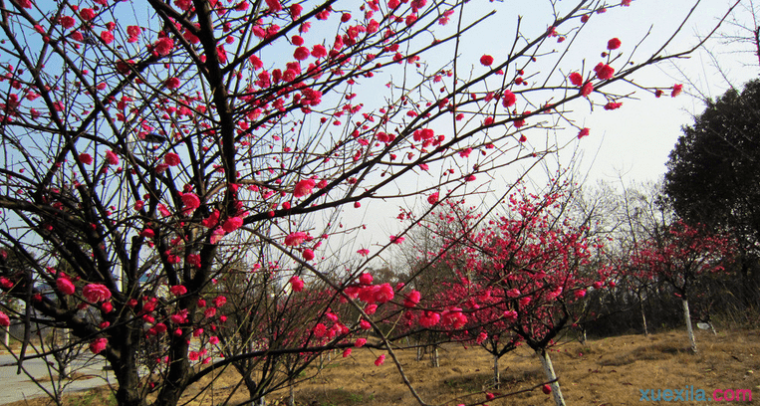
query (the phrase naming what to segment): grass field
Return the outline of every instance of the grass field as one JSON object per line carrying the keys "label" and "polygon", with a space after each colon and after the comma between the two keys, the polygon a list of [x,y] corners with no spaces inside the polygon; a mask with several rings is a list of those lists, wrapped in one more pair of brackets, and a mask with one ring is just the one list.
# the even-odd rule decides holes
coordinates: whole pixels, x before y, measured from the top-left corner
{"label": "grass field", "polygon": [[[685,332],[675,331],[650,336],[630,335],[588,341],[585,346],[575,342],[559,343],[551,354],[568,405],[640,405],[654,402],[640,402],[642,389],[685,389],[687,385],[704,390],[711,397],[715,389],[752,389],[754,402],[741,402],[736,404],[760,404],[760,370],[760,333],[756,331],[721,332],[716,336],[700,330],[697,338],[701,353],[693,356],[689,351]],[[491,386],[492,373],[490,356],[480,348],[465,349],[462,345],[446,345],[440,351],[440,367],[432,368],[427,357],[417,362],[414,350],[399,351],[404,370],[417,391],[427,403],[452,405],[477,403],[485,400],[484,391],[504,394],[529,389],[544,381],[539,361],[528,348],[521,348],[501,359],[502,386],[498,390]],[[298,385],[295,390],[297,404],[312,406],[391,405],[413,405],[417,403],[401,379],[396,366],[389,357],[383,366],[375,366],[374,361],[381,352],[361,349],[354,351],[352,357],[335,359],[320,371],[312,368],[309,373],[313,378]],[[239,377],[229,369],[214,382],[215,390],[190,401],[198,390],[191,387],[184,400],[190,405],[218,405],[228,397]],[[553,405],[552,397],[538,389],[487,402],[489,406],[514,405]],[[107,393],[99,395],[91,393],[69,396],[66,403],[73,406],[114,404]],[[285,404],[287,389],[267,397],[269,405]],[[230,404],[236,404],[246,398],[242,388],[231,397]],[[691,405],[706,405],[714,402],[676,401],[668,404]],[[35,406],[44,405],[44,398],[26,403]]]}

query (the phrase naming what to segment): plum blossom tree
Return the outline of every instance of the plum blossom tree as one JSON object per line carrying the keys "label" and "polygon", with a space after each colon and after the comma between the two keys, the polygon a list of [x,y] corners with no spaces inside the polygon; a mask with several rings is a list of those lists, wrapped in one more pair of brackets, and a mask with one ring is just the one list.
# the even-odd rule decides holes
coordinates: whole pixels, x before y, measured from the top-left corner
{"label": "plum blossom tree", "polygon": [[586,233],[587,226],[574,226],[566,208],[573,197],[567,182],[556,180],[542,193],[528,193],[523,186],[507,192],[504,197],[503,215],[488,218],[473,208],[465,209],[461,203],[444,201],[440,213],[449,219],[437,228],[442,244],[442,258],[457,257],[462,266],[455,271],[458,277],[444,284],[445,288],[431,301],[425,302],[427,318],[433,313],[438,317],[434,327],[447,332],[453,340],[477,343],[494,356],[494,385],[499,385],[499,358],[524,342],[535,351],[544,368],[557,404],[565,404],[548,352],[555,337],[567,326],[579,322],[584,315],[584,307],[576,304],[585,300],[587,289],[603,290],[610,270],[592,261],[604,247],[602,242]]}
{"label": "plum blossom tree", "polygon": [[[235,357],[231,364],[241,376],[251,399],[256,399],[258,404],[265,404],[265,395],[288,385],[291,390],[290,404],[293,404],[293,390],[297,375],[299,381],[304,379],[304,370],[322,351],[299,352],[281,351],[293,348],[315,347],[328,345],[337,337],[347,337],[349,328],[337,320],[349,320],[346,313],[341,314],[341,310],[348,310],[345,304],[340,304],[337,296],[320,281],[311,281],[308,288],[298,274],[299,270],[289,269],[281,265],[289,263],[282,254],[276,261],[273,254],[266,255],[267,246],[260,246],[256,259],[269,259],[266,263],[257,262],[250,264],[240,261],[230,264],[213,289],[215,295],[223,295],[227,300],[221,312],[226,315],[224,321],[212,327],[219,340],[218,345],[222,352],[231,356],[259,352],[257,357]],[[196,353],[200,356],[213,352],[201,347]]]}
{"label": "plum blossom tree", "polygon": [[731,239],[726,236],[708,234],[702,227],[689,226],[685,222],[678,220],[657,231],[655,237],[641,242],[634,247],[631,260],[636,264],[632,268],[651,274],[655,278],[665,281],[673,288],[676,295],[681,298],[685,323],[692,352],[697,353],[697,347],[692,327],[688,298],[695,293],[694,288],[699,279],[707,275],[725,271],[725,265],[730,262],[733,255]]}
{"label": "plum blossom tree", "polygon": [[[475,240],[484,255],[478,255],[468,268],[476,270],[475,279],[481,287],[473,306],[475,313],[485,312],[494,314],[498,322],[505,323],[517,338],[507,339],[507,348],[516,341],[522,341],[535,351],[550,382],[555,402],[558,406],[565,404],[548,351],[558,333],[567,326],[580,321],[582,307],[572,305],[584,299],[589,288],[603,289],[608,275],[604,266],[596,272],[586,272],[596,251],[602,249],[603,243],[587,236],[583,227],[574,227],[563,213],[572,194],[566,192],[567,185],[557,182],[542,196],[514,193],[509,198],[509,213],[490,223],[491,227],[478,234]],[[500,312],[491,312],[495,304],[499,305]]]}
{"label": "plum blossom tree", "polygon": [[[607,109],[620,108],[634,73],[647,66],[689,54],[691,48],[670,52],[663,46],[637,64],[621,56],[634,50],[634,44],[600,42],[589,47],[590,54],[606,53],[594,70],[565,53],[585,26],[601,18],[621,18],[631,1],[547,1],[553,12],[539,18],[541,27],[536,33],[517,25],[515,40],[488,51],[491,58],[462,54],[471,32],[495,19],[475,1],[386,0],[351,1],[95,0],[68,1],[8,0],[0,2],[0,160],[0,245],[32,264],[21,271],[2,266],[2,294],[23,301],[27,321],[32,309],[72,335],[113,367],[118,384],[114,394],[120,406],[176,405],[188,386],[236,360],[274,353],[312,353],[345,346],[355,332],[374,328],[394,361],[389,341],[361,304],[391,307],[401,288],[358,281],[364,267],[393,244],[402,244],[408,229],[382,240],[374,255],[365,257],[338,282],[333,274],[342,268],[319,260],[331,254],[330,236],[341,232],[340,210],[368,201],[425,195],[450,189],[448,197],[469,194],[495,172],[516,162],[540,160],[558,149],[558,144],[530,130],[574,126],[571,138],[591,136],[589,130],[575,125],[569,105],[578,102]],[[214,328],[224,323],[226,296],[208,293],[243,250],[263,244],[288,258],[282,269],[300,269],[362,315],[362,324],[328,334],[326,325],[311,318],[306,337],[329,338],[315,348],[309,339],[292,339],[276,350],[249,350],[222,358]],[[453,308],[440,315],[443,327],[456,329],[465,314]],[[517,300],[551,294],[526,278],[512,282],[529,284]],[[678,95],[680,85],[649,86],[650,90]],[[551,286],[578,292],[575,282],[555,280]],[[204,357],[194,353],[194,343],[210,344]],[[287,278],[298,296],[304,278]],[[421,326],[434,326],[434,314],[422,314]],[[329,326],[350,324],[338,316]],[[544,326],[552,332],[563,320]],[[425,403],[404,377],[419,403]],[[23,350],[19,363],[33,356]],[[55,266],[66,261],[72,269]]]}

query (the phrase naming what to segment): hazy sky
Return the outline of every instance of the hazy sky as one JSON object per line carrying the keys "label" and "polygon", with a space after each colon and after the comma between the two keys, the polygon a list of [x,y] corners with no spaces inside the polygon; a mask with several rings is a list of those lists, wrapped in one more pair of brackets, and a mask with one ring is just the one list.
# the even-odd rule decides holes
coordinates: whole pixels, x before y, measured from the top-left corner
{"label": "hazy sky", "polygon": [[[684,83],[684,93],[673,99],[666,95],[659,99],[645,92],[637,92],[638,101],[626,101],[622,109],[611,112],[596,112],[586,118],[585,125],[592,130],[591,136],[583,139],[581,143],[584,167],[589,168],[589,178],[614,180],[621,172],[627,181],[655,181],[664,174],[668,155],[681,133],[681,126],[693,124],[693,116],[705,110],[699,94],[715,97],[722,95],[729,87],[706,51],[694,53],[689,59],[682,59],[653,68],[638,77],[640,83],[648,85],[667,85],[671,83]],[[666,2],[651,0],[637,0],[626,11],[630,17],[624,27],[616,27],[619,20],[615,19],[615,25],[598,25],[594,29],[615,35],[626,41],[635,41],[653,25],[652,43],[660,41],[669,30],[673,30],[674,21],[686,15],[695,2],[687,0],[670,0]],[[724,72],[734,85],[740,88],[747,81],[758,76],[760,71],[756,55],[752,53],[751,44],[726,43],[726,35],[734,35],[742,31],[731,23],[752,24],[751,15],[746,8],[751,2],[745,1],[706,45],[717,58]],[[698,43],[700,38],[708,34],[734,1],[718,0],[703,0],[696,10],[694,17],[668,49],[674,52]]]}

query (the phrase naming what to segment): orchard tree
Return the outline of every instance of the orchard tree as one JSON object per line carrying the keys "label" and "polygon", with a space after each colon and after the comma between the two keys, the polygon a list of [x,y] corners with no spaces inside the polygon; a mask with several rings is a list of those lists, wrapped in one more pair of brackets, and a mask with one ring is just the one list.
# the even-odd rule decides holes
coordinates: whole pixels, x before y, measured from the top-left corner
{"label": "orchard tree", "polygon": [[510,198],[512,213],[502,217],[491,232],[480,236],[481,245],[490,242],[491,246],[485,253],[492,259],[478,268],[479,278],[484,277],[493,286],[499,288],[499,295],[506,307],[503,317],[511,321],[513,330],[537,354],[551,387],[556,406],[565,405],[558,379],[553,367],[548,350],[553,344],[553,339],[567,326],[579,322],[582,314],[573,312],[583,308],[572,304],[585,299],[588,288],[603,289],[606,277],[602,269],[600,274],[588,273],[587,269],[596,249],[602,247],[592,238],[588,238],[583,227],[577,228],[571,225],[569,219],[562,214],[570,195],[564,194],[561,186],[555,183],[554,188],[543,195],[520,199]]}
{"label": "orchard tree", "polygon": [[[687,55],[693,49],[667,50],[678,30],[650,55],[631,58],[636,44],[623,44],[614,35],[587,44],[588,62],[567,51],[596,20],[622,18],[631,1],[546,1],[547,14],[537,16],[531,30],[518,18],[513,40],[505,39],[475,56],[468,52],[476,29],[512,17],[483,11],[482,2],[409,0],[356,1],[92,0],[73,1],[7,0],[0,2],[0,143],[0,217],[0,244],[31,265],[22,269],[0,268],[3,294],[23,301],[27,326],[33,310],[107,360],[116,375],[115,397],[120,405],[176,405],[188,386],[242,358],[279,354],[316,353],[344,346],[366,325],[378,332],[389,355],[396,360],[389,341],[355,298],[383,306],[401,291],[389,286],[356,282],[371,260],[402,241],[407,230],[383,238],[372,253],[365,247],[356,254],[360,264],[350,270],[323,259],[339,255],[330,237],[343,232],[340,211],[378,200],[434,195],[463,196],[477,189],[494,172],[517,162],[541,160],[558,149],[545,130],[571,127],[569,138],[589,136],[590,130],[574,123],[572,104],[607,110],[620,108],[632,88],[633,74],[647,66]],[[308,337],[324,334],[326,326],[310,316],[304,335],[275,350],[249,350],[222,358],[218,348],[196,359],[191,342],[215,342],[213,328],[224,323],[226,299],[210,288],[246,250],[265,245],[289,258],[281,267],[302,273],[289,280],[296,296],[306,274],[363,315],[361,327],[338,318],[330,323],[348,326],[314,346]],[[654,93],[679,94],[681,85],[635,84]],[[330,300],[309,307],[309,314],[327,314]],[[405,382],[420,403],[425,403],[402,373]],[[150,378],[139,375],[143,366],[151,371]],[[24,345],[19,363],[29,358]]]}
{"label": "orchard tree", "polygon": [[[265,396],[272,391],[292,384],[290,375],[285,372],[288,355],[273,351],[287,346],[295,340],[307,341],[305,326],[309,325],[314,315],[307,312],[293,312],[292,308],[305,305],[297,302],[313,300],[313,295],[289,296],[291,290],[286,278],[293,274],[295,270],[279,268],[278,262],[270,258],[268,263],[248,263],[243,259],[226,264],[218,280],[209,288],[208,297],[215,297],[210,303],[200,298],[198,306],[206,316],[214,317],[207,311],[216,309],[223,314],[218,323],[210,325],[209,340],[202,328],[195,330],[194,335],[200,338],[197,347],[192,349],[189,354],[190,360],[206,360],[210,354],[221,353],[231,356],[265,350],[265,354],[255,357],[235,358],[230,365],[239,373],[251,399],[256,399],[255,404],[265,404]],[[253,246],[244,253],[253,260],[268,257],[264,255],[265,246],[260,246],[256,252]],[[301,365],[308,365],[311,354],[300,357],[306,361]],[[215,305],[223,300],[222,307],[217,309]]]}
{"label": "orchard tree", "polygon": [[726,264],[732,259],[732,244],[730,239],[725,236],[708,234],[705,229],[691,226],[682,221],[676,221],[659,231],[655,237],[641,242],[634,247],[631,259],[633,263],[632,268],[637,272],[652,275],[648,278],[664,281],[674,289],[674,293],[681,299],[685,323],[692,352],[697,353],[697,348],[692,327],[688,298],[696,293],[693,288],[700,280],[712,274],[724,272]]}
{"label": "orchard tree", "polygon": [[[473,226],[471,219],[475,207],[465,207],[465,199],[447,199],[436,192],[428,196],[427,202],[434,211],[431,215],[417,218],[413,212],[404,210],[397,217],[401,222],[420,225],[409,232],[402,249],[410,274],[406,277],[412,281],[411,285],[420,292],[423,297],[432,299],[432,303],[439,303],[441,299],[448,300],[452,293],[450,289],[460,281],[467,269],[470,247],[465,244]],[[432,346],[430,355],[432,367],[438,367],[438,347],[441,342],[452,340],[466,342],[475,341],[478,333],[471,337],[470,330],[460,331],[453,335],[444,330],[437,329],[420,332],[417,336],[423,345],[418,348],[418,360],[422,358],[422,351],[428,348],[425,344]],[[432,313],[422,314],[423,320],[438,317]],[[500,327],[491,326],[496,329]]]}
{"label": "orchard tree", "polygon": [[[435,342],[442,336],[447,336],[449,340],[479,345],[493,356],[493,384],[497,389],[500,384],[499,359],[517,347],[520,338],[510,330],[511,324],[505,321],[502,315],[505,309],[501,300],[492,294],[491,288],[485,287],[482,292],[478,281],[473,281],[472,265],[479,252],[478,246],[473,243],[473,239],[483,214],[476,214],[476,207],[464,207],[464,200],[445,200],[438,202],[431,199],[437,207],[435,214],[413,233],[414,239],[408,244],[418,252],[415,269],[420,273],[415,279],[416,284],[427,281],[421,288],[425,298],[434,298],[424,304],[430,308],[420,315],[422,323],[436,325],[442,314],[449,314],[447,307],[452,306],[459,308],[464,304],[469,309],[477,309],[477,312],[467,312],[461,319],[462,324],[452,330],[448,328],[426,331],[428,340]],[[433,347],[433,364],[437,367],[437,347]]]}
{"label": "orchard tree", "polygon": [[460,231],[447,237],[446,244],[464,247],[450,252],[464,254],[466,263],[462,269],[457,270],[458,280],[448,284],[433,305],[438,307],[438,313],[426,312],[425,317],[440,319],[440,328],[448,330],[454,339],[473,341],[485,347],[494,356],[494,382],[498,385],[498,359],[524,341],[537,354],[542,365],[558,406],[565,404],[548,351],[557,335],[566,327],[580,321],[585,306],[577,306],[577,302],[584,300],[588,289],[602,290],[607,283],[608,269],[603,266],[589,273],[596,251],[602,249],[603,243],[587,235],[587,226],[574,227],[566,214],[568,203],[573,196],[565,182],[557,180],[542,193],[530,193],[519,187],[503,198],[507,201],[503,215],[485,221],[486,217],[470,209],[459,209],[464,215],[455,216],[456,221],[460,222]]}

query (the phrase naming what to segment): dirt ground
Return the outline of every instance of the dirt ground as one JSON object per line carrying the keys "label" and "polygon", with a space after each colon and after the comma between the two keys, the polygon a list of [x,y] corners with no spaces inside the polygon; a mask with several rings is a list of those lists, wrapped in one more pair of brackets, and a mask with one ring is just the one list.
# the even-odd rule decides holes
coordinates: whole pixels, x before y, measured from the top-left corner
{"label": "dirt ground", "polygon": [[[642,405],[640,389],[685,389],[689,385],[704,390],[710,397],[715,389],[752,389],[755,400],[738,404],[760,404],[760,370],[760,331],[721,332],[716,336],[701,330],[696,337],[700,351],[697,355],[690,354],[685,332],[676,331],[651,336],[629,335],[588,341],[584,347],[576,341],[558,344],[551,354],[568,405]],[[429,404],[444,405],[471,404],[485,402],[484,392],[507,394],[530,389],[545,381],[538,359],[528,348],[520,348],[500,360],[502,381],[501,389],[492,388],[492,358],[482,349],[475,347],[466,349],[461,345],[446,345],[440,351],[440,367],[432,368],[428,358],[417,362],[415,350],[398,351],[404,371],[419,395]],[[295,391],[298,406],[405,405],[417,404],[409,390],[403,383],[396,366],[389,356],[383,366],[375,366],[374,361],[382,352],[359,348],[348,358],[340,358],[340,352],[321,372],[314,368],[308,371],[313,378],[298,385]],[[192,387],[182,403],[190,405],[217,405],[224,401],[238,380],[235,372],[228,371],[214,383],[215,391],[211,394],[190,400],[196,389]],[[536,389],[485,403],[491,406],[520,405],[553,405],[552,397]],[[83,405],[114,404],[107,394],[99,397],[93,392],[83,395],[72,395],[66,403],[73,406]],[[287,394],[286,390],[267,396],[268,405],[284,405]],[[233,395],[229,404],[237,404],[246,397],[243,388]],[[709,402],[676,401],[668,403],[683,405],[703,405]],[[42,406],[46,402],[41,399],[15,405]]]}

